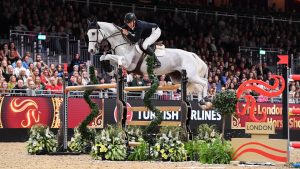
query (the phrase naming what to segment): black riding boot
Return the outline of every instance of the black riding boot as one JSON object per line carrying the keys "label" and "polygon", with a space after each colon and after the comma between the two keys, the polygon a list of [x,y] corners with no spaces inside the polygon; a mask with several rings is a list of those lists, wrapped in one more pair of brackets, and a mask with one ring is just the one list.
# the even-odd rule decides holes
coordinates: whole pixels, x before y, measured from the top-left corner
{"label": "black riding boot", "polygon": [[151,47],[149,45],[145,52],[147,53],[145,54],[147,54],[154,57],[154,67],[157,68],[161,67],[161,63],[160,62],[155,54],[155,53]]}

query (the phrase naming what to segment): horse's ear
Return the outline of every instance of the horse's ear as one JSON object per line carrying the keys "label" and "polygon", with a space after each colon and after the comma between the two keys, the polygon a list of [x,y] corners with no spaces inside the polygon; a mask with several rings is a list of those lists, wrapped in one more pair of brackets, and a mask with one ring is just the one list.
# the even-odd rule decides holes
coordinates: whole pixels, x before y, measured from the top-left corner
{"label": "horse's ear", "polygon": [[87,21],[88,27],[92,26],[91,25],[91,22],[88,18]]}

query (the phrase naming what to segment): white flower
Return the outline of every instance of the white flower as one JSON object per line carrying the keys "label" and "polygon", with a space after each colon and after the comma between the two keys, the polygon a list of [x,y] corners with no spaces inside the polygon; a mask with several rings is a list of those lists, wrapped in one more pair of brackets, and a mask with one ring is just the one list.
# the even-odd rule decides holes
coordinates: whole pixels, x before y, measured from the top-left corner
{"label": "white flower", "polygon": [[37,145],[37,141],[33,141],[33,146],[36,146]]}

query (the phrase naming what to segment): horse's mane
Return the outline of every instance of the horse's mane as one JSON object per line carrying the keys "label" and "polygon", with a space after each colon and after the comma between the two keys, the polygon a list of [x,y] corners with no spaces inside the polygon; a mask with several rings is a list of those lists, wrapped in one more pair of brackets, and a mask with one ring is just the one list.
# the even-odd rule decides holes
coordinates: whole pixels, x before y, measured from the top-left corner
{"label": "horse's mane", "polygon": [[[96,23],[100,26],[101,30],[103,27],[107,29],[104,29],[108,31],[113,31],[113,33],[118,32],[120,32],[123,38],[127,43],[131,44],[130,40],[125,36],[121,33],[122,28],[119,26],[113,23],[105,22],[98,22]],[[112,30],[113,29],[115,30]]]}

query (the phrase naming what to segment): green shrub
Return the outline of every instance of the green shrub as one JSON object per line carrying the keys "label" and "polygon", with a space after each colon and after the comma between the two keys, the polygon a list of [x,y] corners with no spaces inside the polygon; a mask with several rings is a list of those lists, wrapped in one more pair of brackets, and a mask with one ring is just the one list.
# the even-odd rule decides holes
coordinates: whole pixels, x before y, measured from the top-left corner
{"label": "green shrub", "polygon": [[27,140],[27,144],[26,148],[28,153],[33,154],[46,154],[50,152],[56,152],[57,146],[57,140],[54,134],[50,131],[49,127],[44,126],[40,125],[34,125],[30,130],[30,136],[28,142]]}
{"label": "green shrub", "polygon": [[126,156],[126,151],[127,149],[125,143],[125,133],[123,130],[113,126],[108,126],[107,128],[102,130],[101,132],[96,135],[94,144],[92,148],[91,154],[95,159],[99,159],[104,160],[102,159],[111,160],[125,160]]}
{"label": "green shrub", "polygon": [[210,143],[206,143],[200,144],[200,161],[201,163],[216,164],[226,164],[230,163],[231,160],[232,150],[231,144],[229,142],[225,141],[222,143],[222,139],[215,139]]}
{"label": "green shrub", "polygon": [[201,146],[203,146],[203,144],[208,144],[205,141],[201,140],[191,140],[185,143],[185,148],[187,152],[187,155],[191,161],[199,161],[199,159],[201,151]]}
{"label": "green shrub", "polygon": [[130,154],[128,158],[128,160],[135,161],[145,161],[149,159],[149,144],[145,143],[147,142],[141,142],[143,143],[138,146],[132,149],[134,150],[130,153]]}

